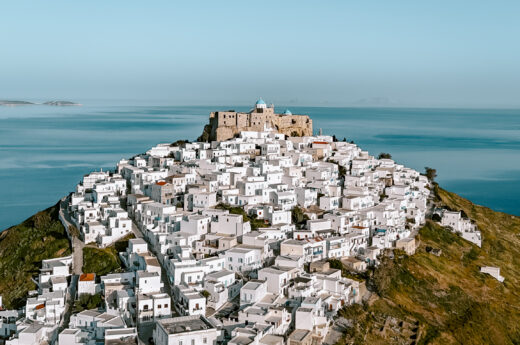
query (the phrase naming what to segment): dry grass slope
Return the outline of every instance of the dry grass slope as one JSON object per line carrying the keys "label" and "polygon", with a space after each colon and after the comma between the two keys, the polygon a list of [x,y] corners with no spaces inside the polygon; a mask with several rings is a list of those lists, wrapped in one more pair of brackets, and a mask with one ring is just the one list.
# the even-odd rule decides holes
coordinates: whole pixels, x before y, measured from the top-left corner
{"label": "dry grass slope", "polygon": [[[339,343],[376,344],[520,344],[520,290],[519,286],[520,268],[520,218],[493,211],[488,208],[476,205],[454,194],[438,188],[437,195],[440,202],[454,210],[462,210],[472,219],[476,221],[483,235],[483,247],[479,248],[433,222],[428,222],[419,232],[420,246],[416,255],[408,256],[403,254],[384,258],[380,267],[372,273],[369,282],[377,293],[370,301],[362,306],[350,307],[341,314],[354,321],[355,327],[347,329],[346,337]],[[506,280],[502,284],[490,276],[479,272],[480,266],[498,266]],[[399,327],[401,321],[405,324],[417,325],[415,334]],[[442,249],[442,255],[436,256],[425,251],[426,247]],[[397,320],[397,326],[392,326],[390,321]]]}

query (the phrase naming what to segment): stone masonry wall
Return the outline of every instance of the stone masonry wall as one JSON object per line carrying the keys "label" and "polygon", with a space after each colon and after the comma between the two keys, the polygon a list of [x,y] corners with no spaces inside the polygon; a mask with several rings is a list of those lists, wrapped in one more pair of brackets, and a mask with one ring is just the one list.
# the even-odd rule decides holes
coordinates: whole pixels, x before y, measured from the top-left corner
{"label": "stone masonry wall", "polygon": [[271,107],[264,112],[241,113],[233,112],[211,112],[209,126],[205,126],[205,131],[209,131],[206,136],[211,140],[223,141],[232,138],[237,135],[242,131],[263,131],[265,124],[281,133],[288,135],[296,134],[298,136],[311,136],[313,133],[312,121],[308,115],[289,115],[275,114]]}

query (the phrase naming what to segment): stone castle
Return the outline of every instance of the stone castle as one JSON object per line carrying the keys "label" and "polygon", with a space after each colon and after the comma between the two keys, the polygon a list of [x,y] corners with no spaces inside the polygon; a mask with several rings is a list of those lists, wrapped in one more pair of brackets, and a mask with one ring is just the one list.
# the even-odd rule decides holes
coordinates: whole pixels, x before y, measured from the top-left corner
{"label": "stone castle", "polygon": [[218,111],[210,113],[210,119],[209,124],[205,126],[203,134],[199,137],[199,141],[224,141],[234,137],[243,131],[262,131],[267,128],[271,128],[281,133],[291,136],[311,136],[313,133],[312,121],[308,115],[293,115],[289,110],[285,110],[283,114],[276,114],[273,105],[268,106],[261,98],[256,103],[254,108],[250,112],[223,111]]}

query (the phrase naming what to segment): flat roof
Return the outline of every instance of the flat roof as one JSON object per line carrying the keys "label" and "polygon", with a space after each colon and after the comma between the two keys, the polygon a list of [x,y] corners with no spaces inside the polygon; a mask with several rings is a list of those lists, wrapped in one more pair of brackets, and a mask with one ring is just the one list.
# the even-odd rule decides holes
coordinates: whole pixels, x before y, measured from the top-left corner
{"label": "flat roof", "polygon": [[284,338],[281,336],[270,334],[268,334],[261,338],[260,343],[263,344],[275,345],[284,343]]}
{"label": "flat roof", "polygon": [[296,329],[289,335],[289,339],[292,339],[296,341],[300,341],[307,337],[310,333],[310,331],[309,330],[301,329]]}
{"label": "flat roof", "polygon": [[234,272],[232,271],[226,270],[228,269],[223,269],[223,270],[210,273],[205,276],[208,278],[219,278],[227,276],[233,274],[234,276]]}
{"label": "flat roof", "polygon": [[78,329],[66,329],[62,331],[61,334],[74,334],[78,332],[80,332],[80,330]]}
{"label": "flat roof", "polygon": [[263,283],[263,282],[254,281],[250,281],[246,283],[242,288],[243,289],[255,290],[259,288]]}
{"label": "flat roof", "polygon": [[254,339],[251,338],[246,336],[236,336],[230,340],[233,344],[242,345],[248,345],[254,342]]}
{"label": "flat roof", "polygon": [[228,250],[227,251],[227,252],[232,253],[248,253],[256,249],[252,248],[236,247],[234,247]]}
{"label": "flat roof", "polygon": [[213,325],[204,317],[200,315],[194,316],[187,316],[177,317],[159,320],[156,322],[169,334],[176,334],[192,332],[204,330],[213,329]]}
{"label": "flat roof", "polygon": [[270,267],[263,268],[259,271],[263,272],[275,274],[279,275],[287,273],[289,271],[281,269],[274,266],[270,266]]}
{"label": "flat roof", "polygon": [[137,274],[138,278],[142,278],[155,277],[159,276],[160,278],[160,275],[156,272],[138,271],[137,270]]}

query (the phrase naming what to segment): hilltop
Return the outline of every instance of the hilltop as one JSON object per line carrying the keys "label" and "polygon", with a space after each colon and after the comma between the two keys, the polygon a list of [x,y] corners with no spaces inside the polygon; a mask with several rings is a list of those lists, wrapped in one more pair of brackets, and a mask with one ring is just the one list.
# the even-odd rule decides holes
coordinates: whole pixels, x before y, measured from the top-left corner
{"label": "hilltop", "polygon": [[[312,314],[299,314],[299,322],[311,317],[322,330],[332,323],[341,336],[337,344],[520,344],[520,293],[518,288],[520,243],[520,218],[491,210],[444,190],[434,183],[435,170],[427,167],[425,175],[404,166],[397,167],[389,154],[382,153],[377,159],[353,144],[325,136],[301,138],[294,134],[291,143],[280,144],[285,136],[276,132],[271,123],[253,124],[272,129],[262,132],[242,132],[243,137],[235,139],[236,151],[227,150],[229,143],[219,143],[213,152],[209,143],[180,141],[173,144],[160,144],[144,154],[120,162],[117,166],[122,175],[109,172],[93,172],[85,176],[70,199],[67,213],[74,212],[86,246],[74,244],[81,271],[101,275],[121,271],[122,261],[139,266],[139,261],[126,261],[117,254],[124,250],[131,235],[133,220],[149,237],[156,236],[147,225],[171,226],[171,233],[187,229],[190,220],[195,220],[202,235],[208,235],[208,222],[216,234],[227,230],[223,243],[231,237],[242,237],[240,254],[251,253],[246,267],[243,257],[233,263],[232,251],[222,251],[228,258],[218,257],[230,270],[243,273],[266,268],[258,250],[248,247],[257,240],[265,246],[270,239],[257,233],[245,235],[251,229],[257,231],[274,224],[283,227],[288,223],[294,224],[291,238],[281,240],[279,256],[302,257],[300,278],[305,278],[303,258],[310,267],[317,261],[326,266],[325,259],[341,270],[335,277],[315,275],[316,279],[335,281],[339,291],[336,305],[328,304],[328,319]],[[66,232],[58,218],[59,206],[55,205],[0,234],[0,292],[7,308],[23,307],[28,292],[36,287],[33,278],[38,274],[42,260],[71,254],[71,247]],[[200,182],[214,183],[223,178],[221,169],[215,164],[214,175],[202,176],[192,161],[216,152],[213,162],[226,162],[233,173],[257,169],[251,162],[273,157],[286,158],[280,152],[294,146],[295,161],[321,161],[318,165],[297,167],[301,175],[286,175],[292,180],[304,179],[306,197],[298,203],[296,193],[272,188],[272,196],[263,192],[282,178],[281,172],[261,180],[250,179],[238,185],[238,196],[252,201],[250,205],[262,205],[269,201],[281,208],[264,213],[264,209],[244,209],[244,203],[233,199],[236,195],[226,194],[219,199],[202,184],[186,189],[189,183]],[[376,216],[363,218],[364,224],[384,225],[386,229],[355,225],[349,230],[338,227],[337,232],[350,238],[355,235],[347,254],[341,246],[333,247],[338,237],[330,236],[324,241],[321,235],[309,239],[307,235],[320,231],[309,226],[323,221],[325,233],[332,233],[332,220],[321,219],[306,224],[305,219],[321,217],[325,212],[339,220],[358,215],[370,208]],[[482,235],[482,248],[435,222],[438,207],[462,213],[476,224]],[[341,190],[374,173],[382,173],[372,182],[382,190],[365,187],[376,199],[355,193],[341,200],[341,212],[337,212]],[[155,178],[149,186],[151,198],[143,195],[142,186],[126,185],[128,176],[139,167],[138,174],[154,174],[162,168],[166,176]],[[78,206],[81,202],[105,214],[106,218],[90,224],[99,227],[99,232],[84,230],[85,214]],[[350,272],[335,258],[355,258],[354,263],[381,262],[378,266],[359,273]],[[482,266],[498,266],[506,280],[502,283],[479,271]],[[417,243],[416,254],[406,246],[387,245],[410,236]],[[207,223],[198,223],[202,212],[215,212],[215,208],[225,210],[215,220],[207,215]],[[192,282],[162,267],[175,280],[165,281],[179,286]],[[201,245],[208,252],[198,251],[200,255],[218,254],[208,237]],[[275,112],[258,101],[253,115]],[[232,125],[238,121],[229,111],[221,116]],[[323,289],[319,298],[330,298],[335,291]],[[184,218],[171,217],[179,207]],[[290,112],[274,115],[291,120]],[[232,185],[230,180],[222,183],[226,192]],[[207,269],[218,269],[211,259]],[[303,287],[313,294],[314,284]],[[110,199],[97,199],[99,194],[105,193]],[[111,201],[109,212],[101,203]],[[151,212],[152,208],[161,209],[163,214]],[[374,256],[366,256],[365,251],[377,252]],[[308,123],[301,131],[309,130],[312,123]],[[128,190],[134,193],[121,198]],[[293,168],[290,158],[285,164]],[[182,174],[168,175],[173,170]],[[302,308],[301,313],[308,313],[308,308]],[[326,333],[316,335],[323,340]],[[306,211],[296,206],[302,203]],[[277,297],[286,294],[278,290]],[[301,289],[292,285],[287,289]],[[172,248],[182,247],[177,242]]]}
{"label": "hilltop", "polygon": [[[520,218],[479,206],[455,194],[436,187],[435,192],[438,203],[451,209],[464,211],[470,219],[474,220],[482,232],[483,240],[482,248],[477,247],[459,236],[431,221],[421,228],[417,238],[421,244],[413,257],[398,252],[394,258],[386,256],[379,267],[369,275],[369,284],[375,293],[366,303],[347,308],[340,313],[355,326],[345,328],[345,337],[337,344],[389,344],[506,344],[520,344],[520,292],[518,288],[520,273]],[[479,272],[480,266],[496,266],[501,268],[501,274],[506,278],[503,284],[490,276]],[[442,250],[440,257],[428,252],[432,248]]]}

